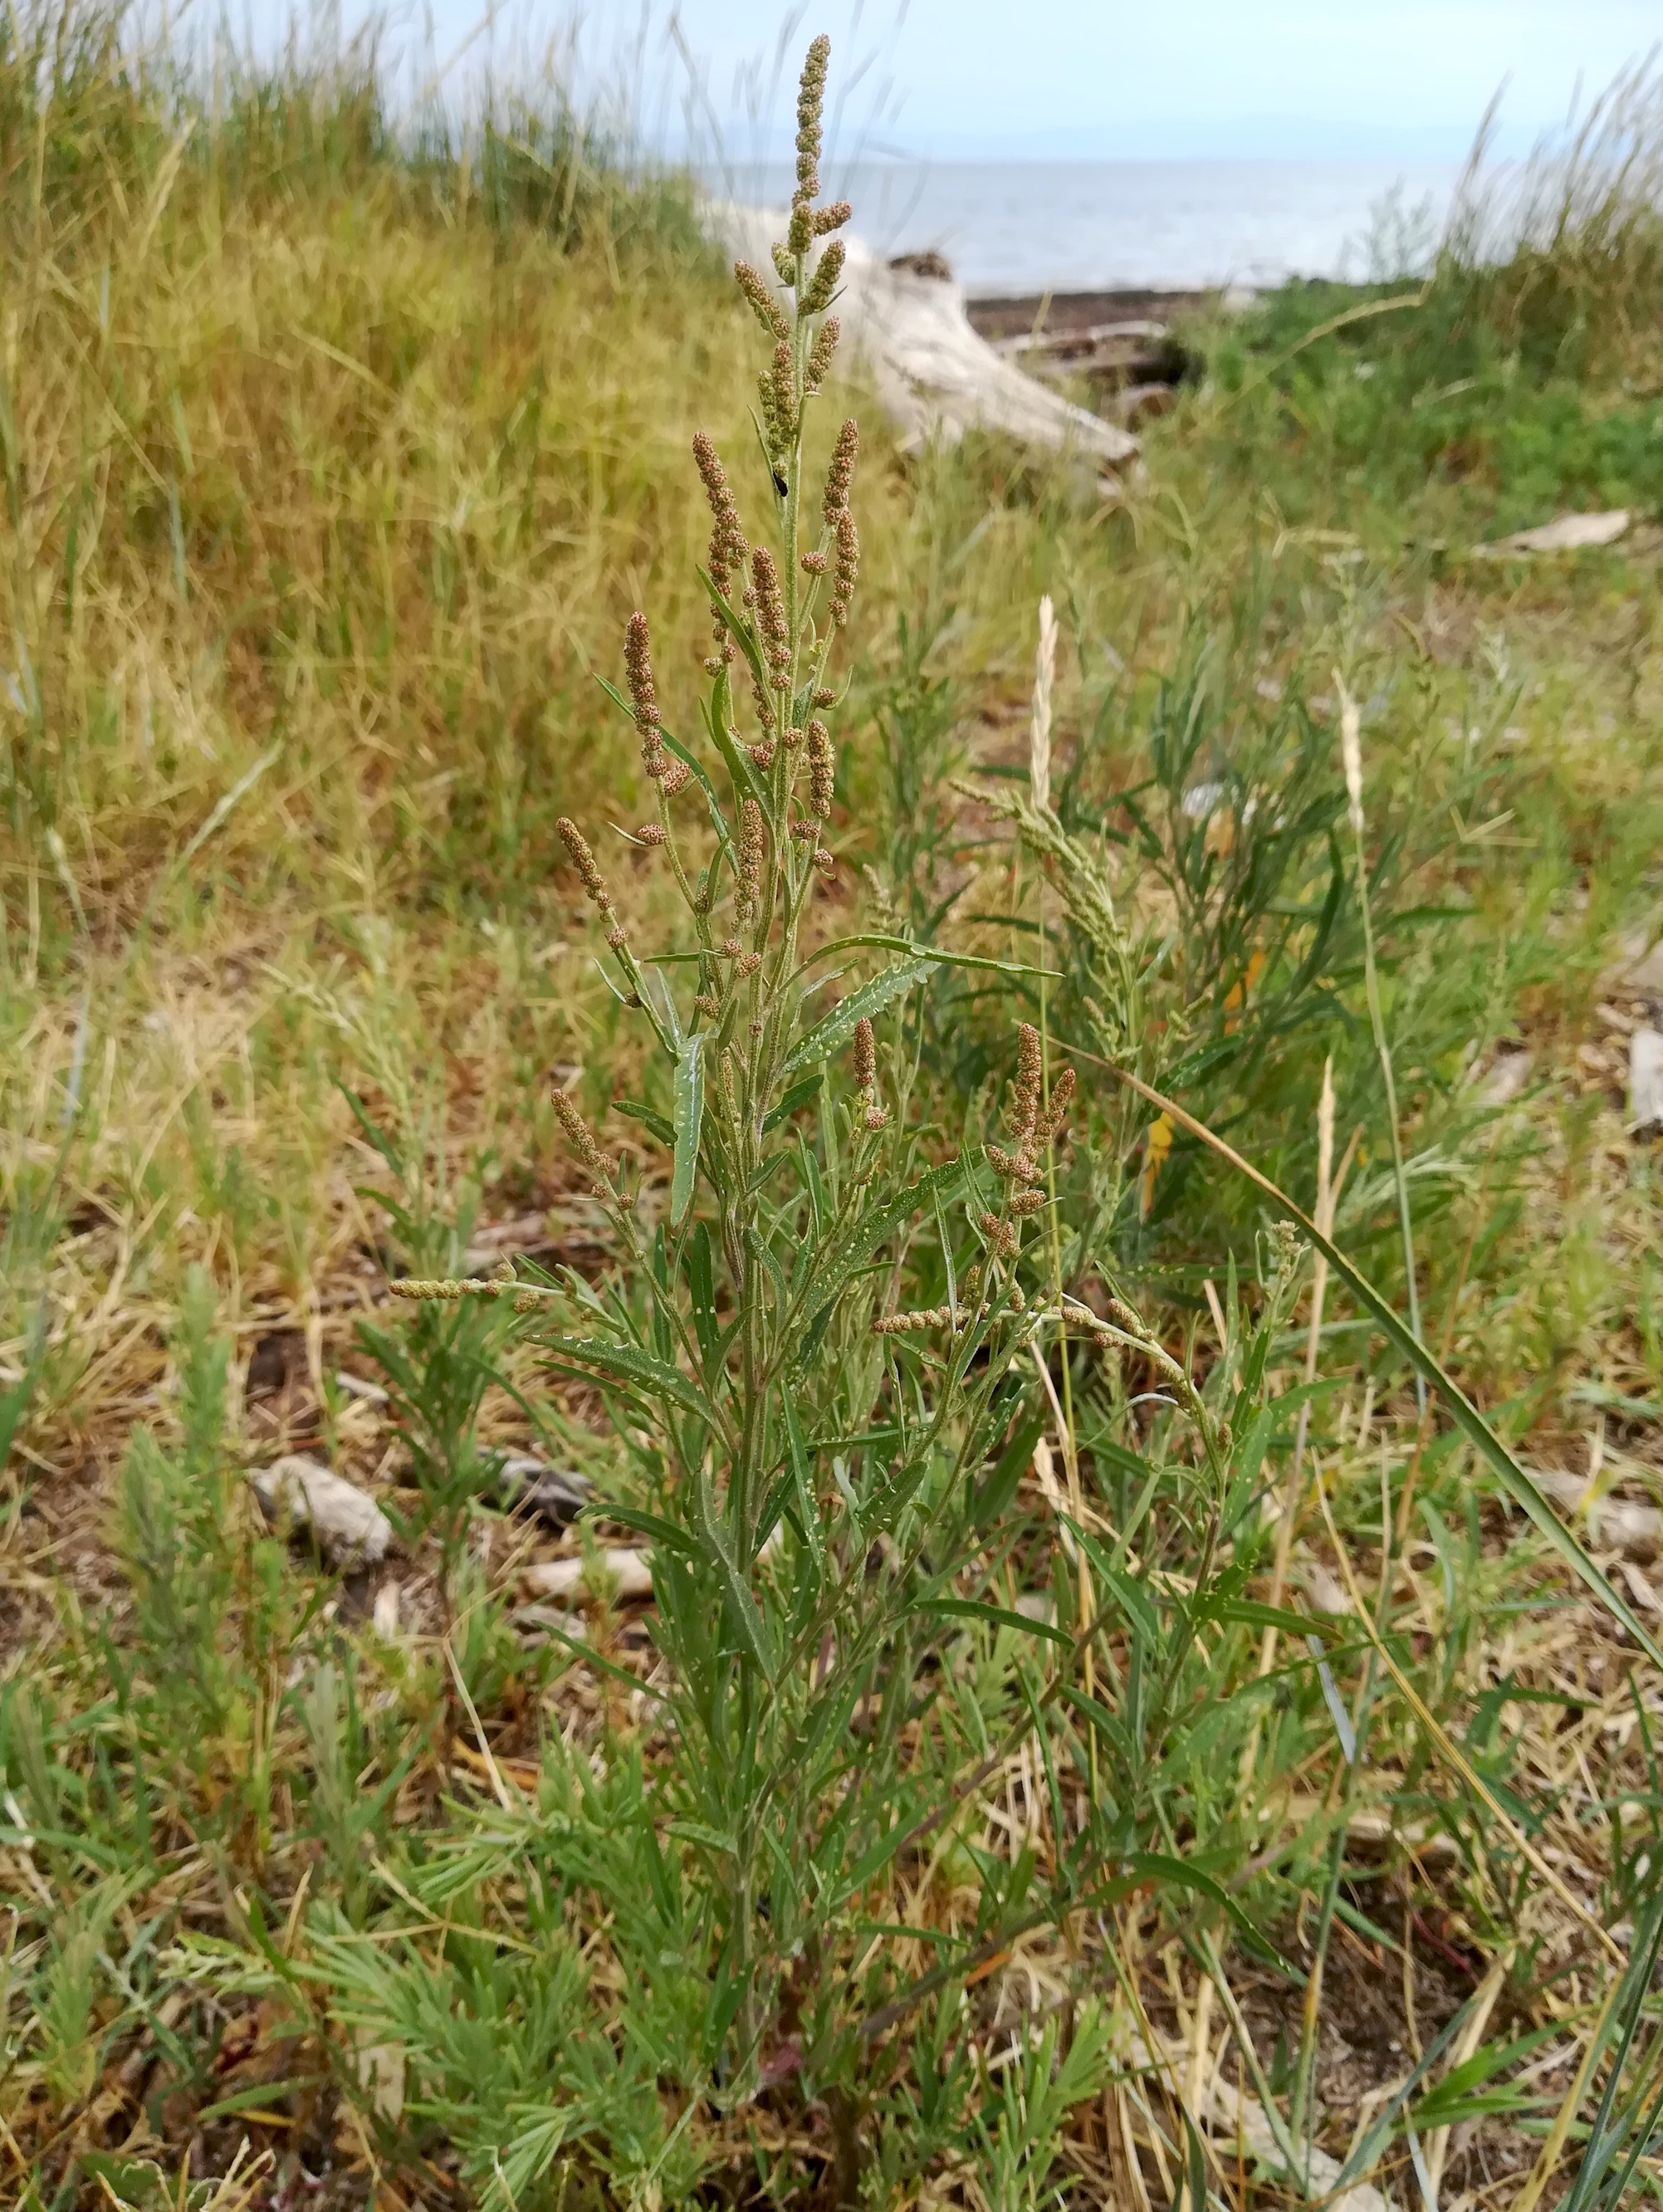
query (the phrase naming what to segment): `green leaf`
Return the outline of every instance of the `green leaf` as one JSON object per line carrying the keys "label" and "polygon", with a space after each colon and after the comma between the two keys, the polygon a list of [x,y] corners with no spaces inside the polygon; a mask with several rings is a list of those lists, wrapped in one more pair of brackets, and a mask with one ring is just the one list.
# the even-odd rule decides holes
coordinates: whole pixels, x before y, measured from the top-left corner
{"label": "green leaf", "polygon": [[691,1293],[695,1326],[703,1358],[707,1383],[721,1354],[721,1334],[716,1309],[713,1249],[707,1224],[701,1221],[689,1239],[684,1268]]}
{"label": "green leaf", "polygon": [[812,1030],[801,1039],[785,1061],[786,1073],[825,1061],[850,1042],[861,1018],[871,1018],[932,973],[936,963],[930,957],[916,957],[902,962],[867,981],[842,1000]]}
{"label": "green leaf", "polygon": [[256,2108],[264,2109],[278,2105],[299,2089],[314,2087],[322,2077],[298,2076],[253,2085],[216,2102],[194,2116],[198,2124]]}
{"label": "green leaf", "polygon": [[1041,1406],[1027,1413],[1019,1421],[1012,1437],[996,1465],[976,1492],[973,1507],[974,1525],[980,1530],[986,1529],[1005,1511],[1024,1471],[1031,1463],[1035,1447],[1047,1423],[1047,1408]]}
{"label": "green leaf", "polygon": [[710,734],[725,763],[737,798],[751,797],[767,811],[768,794],[766,783],[748,753],[741,749],[731,733],[725,717],[707,711],[706,718]]}
{"label": "green leaf", "polygon": [[1086,1553],[1100,1583],[1112,1594],[1146,1649],[1158,1649],[1162,1641],[1161,1623],[1149,1594],[1134,1580],[1116,1569],[1098,1543],[1066,1512],[1059,1515]]}
{"label": "green leaf", "polygon": [[572,1368],[588,1381],[604,1378],[636,1393],[677,1405],[715,1429],[721,1427],[713,1407],[695,1384],[677,1369],[634,1346],[554,1334],[536,1340],[561,1365]]}
{"label": "green leaf", "polygon": [[632,1529],[695,1563],[701,1558],[700,1548],[688,1531],[663,1517],[640,1509],[623,1507],[610,1504],[604,1508],[604,1518]]}
{"label": "green leaf", "polygon": [[739,648],[764,696],[772,695],[773,681],[765,665],[752,628],[737,612],[707,572],[695,565],[695,572],[719,617]]}
{"label": "green leaf", "polygon": [[675,1131],[671,1122],[653,1109],[640,1102],[631,1100],[619,1101],[619,1110],[640,1122],[657,1140],[667,1148],[673,1149],[675,1143]]}
{"label": "green leaf", "polygon": [[1071,1650],[1074,1639],[1053,1623],[1033,1619],[1018,1612],[974,1601],[957,1599],[928,1601],[920,1609],[927,1614],[968,1618],[1035,1635]]}
{"label": "green leaf", "polygon": [[1144,1882],[1193,1891],[1222,1907],[1238,1928],[1294,1978],[1298,1972],[1216,1879],[1193,1862],[1161,1853],[1138,1851],[1120,1861],[1121,1872],[1107,1887],[1108,1894],[1126,1895]]}
{"label": "green leaf", "polygon": [[695,1820],[678,1817],[668,1824],[667,1832],[670,1836],[693,1843],[708,1850],[731,1856],[735,1854],[735,1843],[732,1838]]}
{"label": "green leaf", "polygon": [[765,1115],[763,1124],[764,1133],[770,1133],[794,1112],[814,1098],[820,1089],[823,1077],[817,1065],[811,1073],[791,1085]]}
{"label": "green leaf", "polygon": [[962,1160],[956,1160],[931,1170],[890,1200],[871,1204],[852,1225],[805,1255],[801,1271],[810,1287],[808,1302],[816,1317],[828,1311],[852,1278],[867,1263],[880,1243],[905,1224],[938,1194],[946,1200],[961,1188],[968,1171]]}
{"label": "green leaf", "polygon": [[1344,1622],[1325,1615],[1308,1615],[1247,1599],[1204,1598],[1192,1610],[1192,1620],[1198,1623],[1211,1619],[1271,1629],[1296,1637],[1314,1636],[1332,1644],[1344,1643],[1349,1633]]}
{"label": "green leaf", "polygon": [[703,1545],[721,1580],[736,1627],[766,1680],[773,1682],[774,1665],[766,1629],[752,1592],[740,1570],[719,1508],[707,1467],[701,1469],[694,1486]]}
{"label": "green leaf", "polygon": [[688,1037],[676,1067],[674,1093],[675,1154],[671,1183],[670,1217],[672,1230],[678,1230],[685,1218],[695,1191],[704,1103],[704,1083],[701,1058],[704,1034],[696,1032]]}
{"label": "green leaf", "polygon": [[1090,1054],[1077,1055],[1102,1067],[1206,1146],[1247,1180],[1325,1255],[1332,1270],[1410,1365],[1442,1396],[1454,1420],[1514,1503],[1519,1505],[1569,1567],[1623,1626],[1654,1666],[1663,1672],[1663,1651],[1631,1606],[1619,1595],[1571,1530],[1559,1518],[1523,1468],[1428,1346],[1407,1326],[1387,1301],[1288,1195],[1183,1107],[1114,1063]]}
{"label": "green leaf", "polygon": [[1061,971],[1038,968],[989,957],[948,951],[935,945],[919,945],[909,939],[882,933],[859,933],[829,940],[817,946],[801,964],[792,980],[795,982],[814,963],[847,950],[865,947],[896,951],[938,964],[1052,981],[1064,980]]}
{"label": "green leaf", "polygon": [[827,1568],[817,1504],[808,1455],[792,1392],[786,1387],[780,1395],[792,1475],[805,1536],[817,1575],[823,1577]]}

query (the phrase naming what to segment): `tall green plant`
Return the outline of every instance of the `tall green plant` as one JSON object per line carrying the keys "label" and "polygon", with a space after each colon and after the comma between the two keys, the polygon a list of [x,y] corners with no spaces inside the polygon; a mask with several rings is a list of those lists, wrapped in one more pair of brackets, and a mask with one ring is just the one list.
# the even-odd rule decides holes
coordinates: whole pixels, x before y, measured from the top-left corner
{"label": "tall green plant", "polygon": [[[845,206],[816,204],[826,41],[811,47],[799,94],[798,189],[770,281],[742,264],[736,276],[772,343],[758,396],[773,541],[750,543],[721,459],[702,435],[694,444],[713,521],[706,581],[715,635],[701,715],[713,775],[661,712],[644,615],[628,623],[627,695],[656,810],[631,842],[668,867],[689,918],[686,941],[654,956],[634,950],[599,860],[574,823],[560,830],[605,927],[615,990],[644,1020],[670,1078],[671,1115],[634,1109],[671,1152],[667,1186],[633,1180],[561,1092],[555,1109],[614,1229],[621,1264],[608,1281],[405,1280],[394,1287],[417,1300],[508,1299],[560,1373],[598,1389],[610,1408],[632,1474],[606,1513],[650,1539],[669,1755],[650,1770],[641,1856],[675,1909],[678,1943],[707,1962],[696,2089],[724,2106],[793,2081],[832,2113],[839,2201],[853,2202],[874,2148],[866,2053],[924,2008],[938,2023],[964,1975],[1015,1936],[1152,1881],[1223,1900],[1211,1876],[1175,1856],[1185,1814],[1165,1750],[1217,1705],[1193,1680],[1197,1636],[1230,1615],[1216,1564],[1253,1500],[1253,1481],[1233,1479],[1229,1423],[1125,1305],[1106,1323],[1073,1305],[1066,1327],[1083,1359],[1113,1347],[1155,1370],[1176,1419],[1201,1437],[1200,1462],[1148,1470],[1140,1544],[1153,1559],[1180,1527],[1199,1557],[1193,1605],[1146,1593],[1125,1558],[1072,1523],[1059,1553],[1012,1506],[1045,1418],[1029,1403],[1060,1332],[1045,1181],[1074,1085],[1065,1073],[1044,1091],[1040,1034],[1023,1024],[1002,1131],[932,1127],[913,1097],[904,1057],[879,1041],[944,953],[878,935],[824,936],[835,767],[831,657],[857,579],[853,422],[839,431],[816,514],[804,468],[804,419],[831,362]],[[955,1838],[954,1822],[1030,1741],[1034,1832],[1002,1857]],[[979,1903],[967,1923],[906,1923],[948,1863],[973,1875]],[[1125,1722],[1096,1696],[1087,1651],[1107,1626],[1129,1659]],[[971,2075],[947,2069],[960,2087],[907,2154],[915,2172],[962,2120]],[[822,989],[865,947],[902,956],[822,1012]],[[938,1963],[923,1974],[903,1964],[926,1926]],[[1020,2155],[1023,2191],[1038,2186],[1039,2136]],[[1260,1387],[1267,1334],[1247,1366],[1244,1405]],[[1093,2083],[1092,2059],[1057,2078]]]}

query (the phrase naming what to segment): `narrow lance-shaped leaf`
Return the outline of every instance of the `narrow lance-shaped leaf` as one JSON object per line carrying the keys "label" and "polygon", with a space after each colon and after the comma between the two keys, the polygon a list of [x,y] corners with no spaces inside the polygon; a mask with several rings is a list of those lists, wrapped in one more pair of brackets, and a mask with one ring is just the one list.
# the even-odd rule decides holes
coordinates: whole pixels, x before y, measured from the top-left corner
{"label": "narrow lance-shaped leaf", "polygon": [[678,1230],[686,1218],[695,1185],[704,1102],[704,1082],[701,1060],[702,1032],[689,1036],[677,1065],[674,1088],[673,1116],[675,1146],[670,1209],[671,1226]]}
{"label": "narrow lance-shaped leaf", "polygon": [[809,1286],[805,1304],[816,1315],[828,1307],[887,1237],[907,1223],[938,1193],[944,1200],[954,1195],[962,1184],[967,1170],[960,1159],[932,1170],[889,1200],[871,1204],[848,1228],[806,1255],[804,1264]]}
{"label": "narrow lance-shaped leaf", "polygon": [[707,1468],[702,1468],[695,1480],[695,1493],[702,1542],[709,1563],[714,1565],[727,1597],[733,1621],[765,1680],[773,1680],[774,1663],[768,1634],[753,1594],[741,1570],[712,1486]]}
{"label": "narrow lance-shaped leaf", "polygon": [[908,958],[867,981],[840,1001],[812,1030],[801,1039],[786,1060],[786,1071],[790,1073],[827,1060],[851,1042],[860,1019],[872,1018],[932,973],[936,963],[927,957]]}
{"label": "narrow lance-shaped leaf", "polygon": [[632,1346],[612,1344],[599,1340],[551,1335],[537,1340],[560,1366],[575,1370],[590,1382],[605,1382],[679,1407],[719,1431],[721,1425],[712,1403],[681,1370]]}

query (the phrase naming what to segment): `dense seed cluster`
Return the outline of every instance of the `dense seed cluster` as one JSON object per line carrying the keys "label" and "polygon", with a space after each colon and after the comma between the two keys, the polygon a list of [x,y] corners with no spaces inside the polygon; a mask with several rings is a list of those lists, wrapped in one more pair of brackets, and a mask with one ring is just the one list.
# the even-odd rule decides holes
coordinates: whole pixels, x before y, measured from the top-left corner
{"label": "dense seed cluster", "polygon": [[603,1197],[611,1194],[610,1167],[589,1127],[567,1094],[557,1085],[551,1090],[551,1102],[569,1145],[590,1173],[592,1194]]}
{"label": "dense seed cluster", "polygon": [[772,550],[766,546],[755,548],[751,556],[751,583],[758,633],[769,671],[776,684],[782,685],[789,681],[792,664],[792,650],[777,566]]}
{"label": "dense seed cluster", "polygon": [[[723,464],[708,434],[701,430],[694,436],[693,451],[713,516],[707,565],[713,586],[725,597],[733,575],[743,573],[749,552],[735,501]],[[706,664],[707,674],[716,675],[734,656],[734,646],[719,609],[713,600],[711,610],[716,654]]]}
{"label": "dense seed cluster", "polygon": [[668,760],[664,750],[650,655],[650,635],[646,616],[639,611],[631,615],[626,629],[625,655],[627,683],[634,718],[641,739],[642,761],[648,775],[656,780],[665,775]]}
{"label": "dense seed cluster", "polygon": [[[989,1144],[986,1155],[996,1173],[1005,1180],[1025,1184],[1036,1183],[1041,1173],[1037,1158],[1041,1148],[1055,1141],[1062,1132],[1076,1083],[1072,1069],[1063,1070],[1053,1085],[1050,1109],[1042,1112],[1043,1055],[1039,1033],[1030,1024],[1018,1024],[1018,1064],[1006,1121],[1014,1150]],[[1022,1212],[1037,1211],[1023,1205]]]}
{"label": "dense seed cluster", "polygon": [[818,163],[822,143],[822,119],[830,51],[830,40],[822,34],[811,43],[804,64],[798,90],[796,182],[787,242],[790,253],[798,257],[807,252],[816,232],[815,203],[820,190]]}
{"label": "dense seed cluster", "polygon": [[822,823],[831,813],[835,777],[835,763],[827,726],[816,717],[807,725],[807,737],[811,811]]}
{"label": "dense seed cluster", "polygon": [[615,915],[612,899],[598,869],[592,850],[574,821],[562,816],[556,822],[556,830],[567,848],[587,894],[603,916],[609,920],[608,942],[616,951],[625,942],[625,935]]}
{"label": "dense seed cluster", "polygon": [[968,1326],[973,1316],[970,1310],[962,1305],[951,1308],[944,1304],[935,1308],[908,1310],[877,1319],[871,1325],[872,1334],[881,1335],[897,1335],[945,1328],[957,1328]]}
{"label": "dense seed cluster", "polygon": [[864,1017],[856,1024],[853,1043],[853,1062],[859,1102],[863,1109],[865,1127],[874,1132],[887,1125],[888,1111],[877,1103],[876,1049],[872,1023]]}
{"label": "dense seed cluster", "polygon": [[823,313],[831,302],[845,263],[847,249],[842,240],[834,239],[822,253],[802,297],[803,313],[810,315]]}
{"label": "dense seed cluster", "polygon": [[822,501],[822,513],[828,527],[835,527],[836,514],[847,507],[859,443],[858,426],[853,418],[847,418],[841,428],[828,470]]}
{"label": "dense seed cluster", "polygon": [[859,552],[859,538],[848,502],[858,446],[858,428],[852,418],[845,421],[837,438],[828,471],[822,502],[822,515],[834,542],[833,588],[830,619],[834,629],[845,625],[858,574]]}
{"label": "dense seed cluster", "polygon": [[734,263],[734,276],[739,289],[763,327],[776,342],[788,342],[790,332],[787,320],[771,287],[752,265],[742,260]]}
{"label": "dense seed cluster", "polygon": [[758,380],[760,410],[771,455],[786,456],[794,443],[799,425],[791,349],[788,341],[782,339],[776,344],[768,371]]}
{"label": "dense seed cluster", "polygon": [[762,895],[762,881],[765,854],[765,825],[762,810],[756,799],[748,797],[742,801],[737,857],[741,918],[747,921],[753,919]]}
{"label": "dense seed cluster", "polygon": [[876,1054],[873,1026],[870,1018],[863,1017],[856,1024],[853,1042],[853,1065],[857,1087],[863,1091],[871,1090],[876,1082]]}
{"label": "dense seed cluster", "polygon": [[828,374],[841,335],[841,325],[836,317],[828,317],[815,337],[805,364],[804,379],[805,391],[810,395],[817,393]]}

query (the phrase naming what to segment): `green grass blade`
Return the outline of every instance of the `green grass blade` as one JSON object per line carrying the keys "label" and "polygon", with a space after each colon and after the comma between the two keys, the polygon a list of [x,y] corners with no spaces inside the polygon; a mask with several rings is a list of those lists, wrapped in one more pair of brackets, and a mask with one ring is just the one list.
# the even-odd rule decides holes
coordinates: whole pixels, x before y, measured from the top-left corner
{"label": "green grass blade", "polygon": [[1663,1672],[1663,1651],[1635,1612],[1605,1577],[1581,1543],[1561,1521],[1517,1460],[1426,1345],[1406,1326],[1390,1304],[1289,1196],[1223,1140],[1169,1098],[1111,1061],[1074,1048],[1074,1057],[1103,1068],[1207,1146],[1247,1180],[1325,1255],[1330,1267],[1415,1370],[1442,1395],[1454,1421],[1512,1498],[1533,1522],[1569,1567],[1621,1624],[1654,1666]]}

